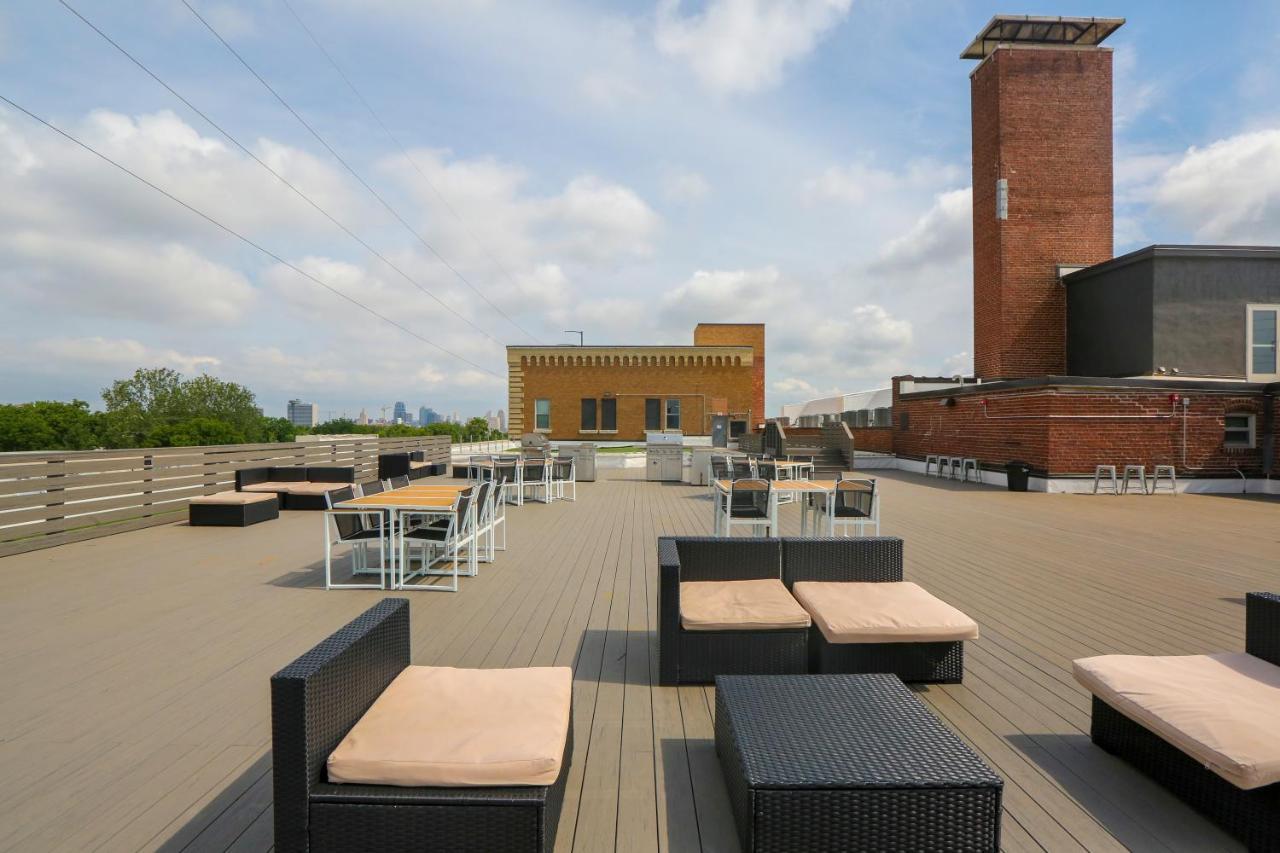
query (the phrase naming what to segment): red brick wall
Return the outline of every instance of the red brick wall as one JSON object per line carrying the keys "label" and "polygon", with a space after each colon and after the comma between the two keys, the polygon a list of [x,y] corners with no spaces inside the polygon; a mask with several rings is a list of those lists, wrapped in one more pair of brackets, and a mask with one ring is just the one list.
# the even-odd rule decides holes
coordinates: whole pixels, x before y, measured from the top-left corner
{"label": "red brick wall", "polygon": [[[1185,462],[1183,452],[1184,406],[1171,404],[1169,391],[1137,389],[1093,389],[1048,386],[954,396],[955,406],[942,406],[942,398],[894,399],[894,448],[897,455],[918,458],[934,453],[975,457],[985,464],[999,465],[1018,458],[1049,474],[1091,474],[1097,464],[1174,464],[1182,475],[1231,476],[1234,468],[1257,475],[1262,465],[1263,398],[1259,395],[1224,392],[1180,392],[1192,402],[1185,410],[1186,440]],[[1246,412],[1257,414],[1258,448],[1250,451],[1223,448],[1224,414]],[[1080,415],[1145,415],[1149,418],[1084,418]],[[908,430],[900,429],[904,412],[908,418]]]}
{"label": "red brick wall", "polygon": [[[1056,276],[1055,264],[1094,264],[1113,257],[1112,129],[1112,53],[1107,50],[1000,48],[974,70],[971,78],[974,278],[974,347],[976,375],[985,378],[1015,378],[1065,374],[1065,296]],[[1001,178],[1008,180],[1008,220],[996,219],[996,181]]]}
{"label": "red brick wall", "polygon": [[894,429],[887,427],[851,427],[855,450],[880,453],[894,453]]}
{"label": "red brick wall", "polygon": [[753,387],[751,421],[747,427],[754,431],[765,419],[765,324],[740,324],[700,323],[694,329],[694,346],[750,346],[753,350]]}

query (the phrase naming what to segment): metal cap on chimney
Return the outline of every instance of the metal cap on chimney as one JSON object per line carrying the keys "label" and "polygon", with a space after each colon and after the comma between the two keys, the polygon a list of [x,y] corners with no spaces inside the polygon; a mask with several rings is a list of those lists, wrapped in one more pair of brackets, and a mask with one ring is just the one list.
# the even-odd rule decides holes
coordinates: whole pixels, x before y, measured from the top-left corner
{"label": "metal cap on chimney", "polygon": [[1019,15],[995,15],[961,54],[961,59],[983,59],[1002,45],[1069,47],[1095,47],[1126,22],[1124,18],[1065,17]]}

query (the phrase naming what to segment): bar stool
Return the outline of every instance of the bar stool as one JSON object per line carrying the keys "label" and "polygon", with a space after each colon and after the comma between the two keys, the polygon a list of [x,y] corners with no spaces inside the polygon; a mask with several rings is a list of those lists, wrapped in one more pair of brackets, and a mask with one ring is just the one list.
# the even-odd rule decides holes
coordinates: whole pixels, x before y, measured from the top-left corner
{"label": "bar stool", "polygon": [[1176,467],[1173,465],[1155,465],[1154,470],[1150,493],[1154,494],[1159,490],[1159,486],[1162,476],[1166,478],[1168,482],[1170,492],[1175,495],[1177,494],[1177,488]]}
{"label": "bar stool", "polygon": [[934,466],[937,476],[941,476],[941,456],[934,454],[926,455],[925,462],[924,476],[929,476],[930,470],[930,465]]}
{"label": "bar stool", "polygon": [[1132,475],[1140,487],[1143,494],[1147,494],[1147,484],[1145,474],[1145,466],[1128,464],[1124,466],[1124,470],[1122,486],[1122,494],[1128,494],[1131,477]]}
{"label": "bar stool", "polygon": [[968,483],[968,471],[972,469],[975,482],[982,483],[981,472],[977,458],[963,458],[961,461],[961,480]]}
{"label": "bar stool", "polygon": [[1115,465],[1096,465],[1093,486],[1093,493],[1098,495],[1099,491],[1100,481],[1104,475],[1108,476],[1110,480],[1110,488],[1112,494],[1119,494],[1117,474],[1117,469]]}
{"label": "bar stool", "polygon": [[954,480],[960,480],[962,476],[962,463],[963,461],[961,457],[946,457],[946,462],[948,471],[947,478]]}

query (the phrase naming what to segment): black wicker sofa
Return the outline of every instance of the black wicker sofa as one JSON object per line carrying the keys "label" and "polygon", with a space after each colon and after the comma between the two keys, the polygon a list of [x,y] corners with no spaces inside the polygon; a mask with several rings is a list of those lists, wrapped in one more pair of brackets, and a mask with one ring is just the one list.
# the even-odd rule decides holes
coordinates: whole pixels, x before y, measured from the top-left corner
{"label": "black wicker sofa", "polygon": [[1164,657],[1112,655],[1075,661],[1076,678],[1093,694],[1091,736],[1094,743],[1144,772],[1256,851],[1280,851],[1280,593],[1249,593],[1246,597],[1245,653]]}
{"label": "black wicker sofa", "polygon": [[[271,680],[275,849],[284,853],[300,851],[448,851],[460,853],[544,852],[552,850],[573,749],[571,709],[558,778],[549,785],[419,787],[373,784],[334,784],[328,781],[328,763],[333,753],[391,683],[410,665],[409,600],[388,597],[273,676]],[[430,726],[431,720],[405,720],[406,727]]]}
{"label": "black wicker sofa", "polygon": [[825,673],[892,673],[909,682],[959,682],[963,675],[963,640],[887,642],[882,637],[866,641],[828,641],[816,618],[801,629],[689,630],[684,623],[681,598],[681,583],[778,579],[788,592],[797,592],[796,584],[883,583],[903,585],[903,542],[896,537],[814,538],[748,538],[680,537],[659,539],[659,672],[661,684],[709,683],[718,675]]}
{"label": "black wicker sofa", "polygon": [[278,495],[280,508],[287,510],[327,510],[326,492],[355,482],[355,471],[354,467],[330,466],[263,466],[236,470],[235,475],[236,492],[272,492]]}

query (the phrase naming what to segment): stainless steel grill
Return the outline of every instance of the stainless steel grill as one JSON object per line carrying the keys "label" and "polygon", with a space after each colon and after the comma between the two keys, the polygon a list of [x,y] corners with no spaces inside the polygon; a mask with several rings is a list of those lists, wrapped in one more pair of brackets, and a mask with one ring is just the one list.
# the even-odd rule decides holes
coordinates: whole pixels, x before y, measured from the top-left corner
{"label": "stainless steel grill", "polygon": [[682,480],[683,468],[683,434],[676,432],[661,433],[651,432],[646,435],[646,479],[650,481],[662,481],[677,482]]}

